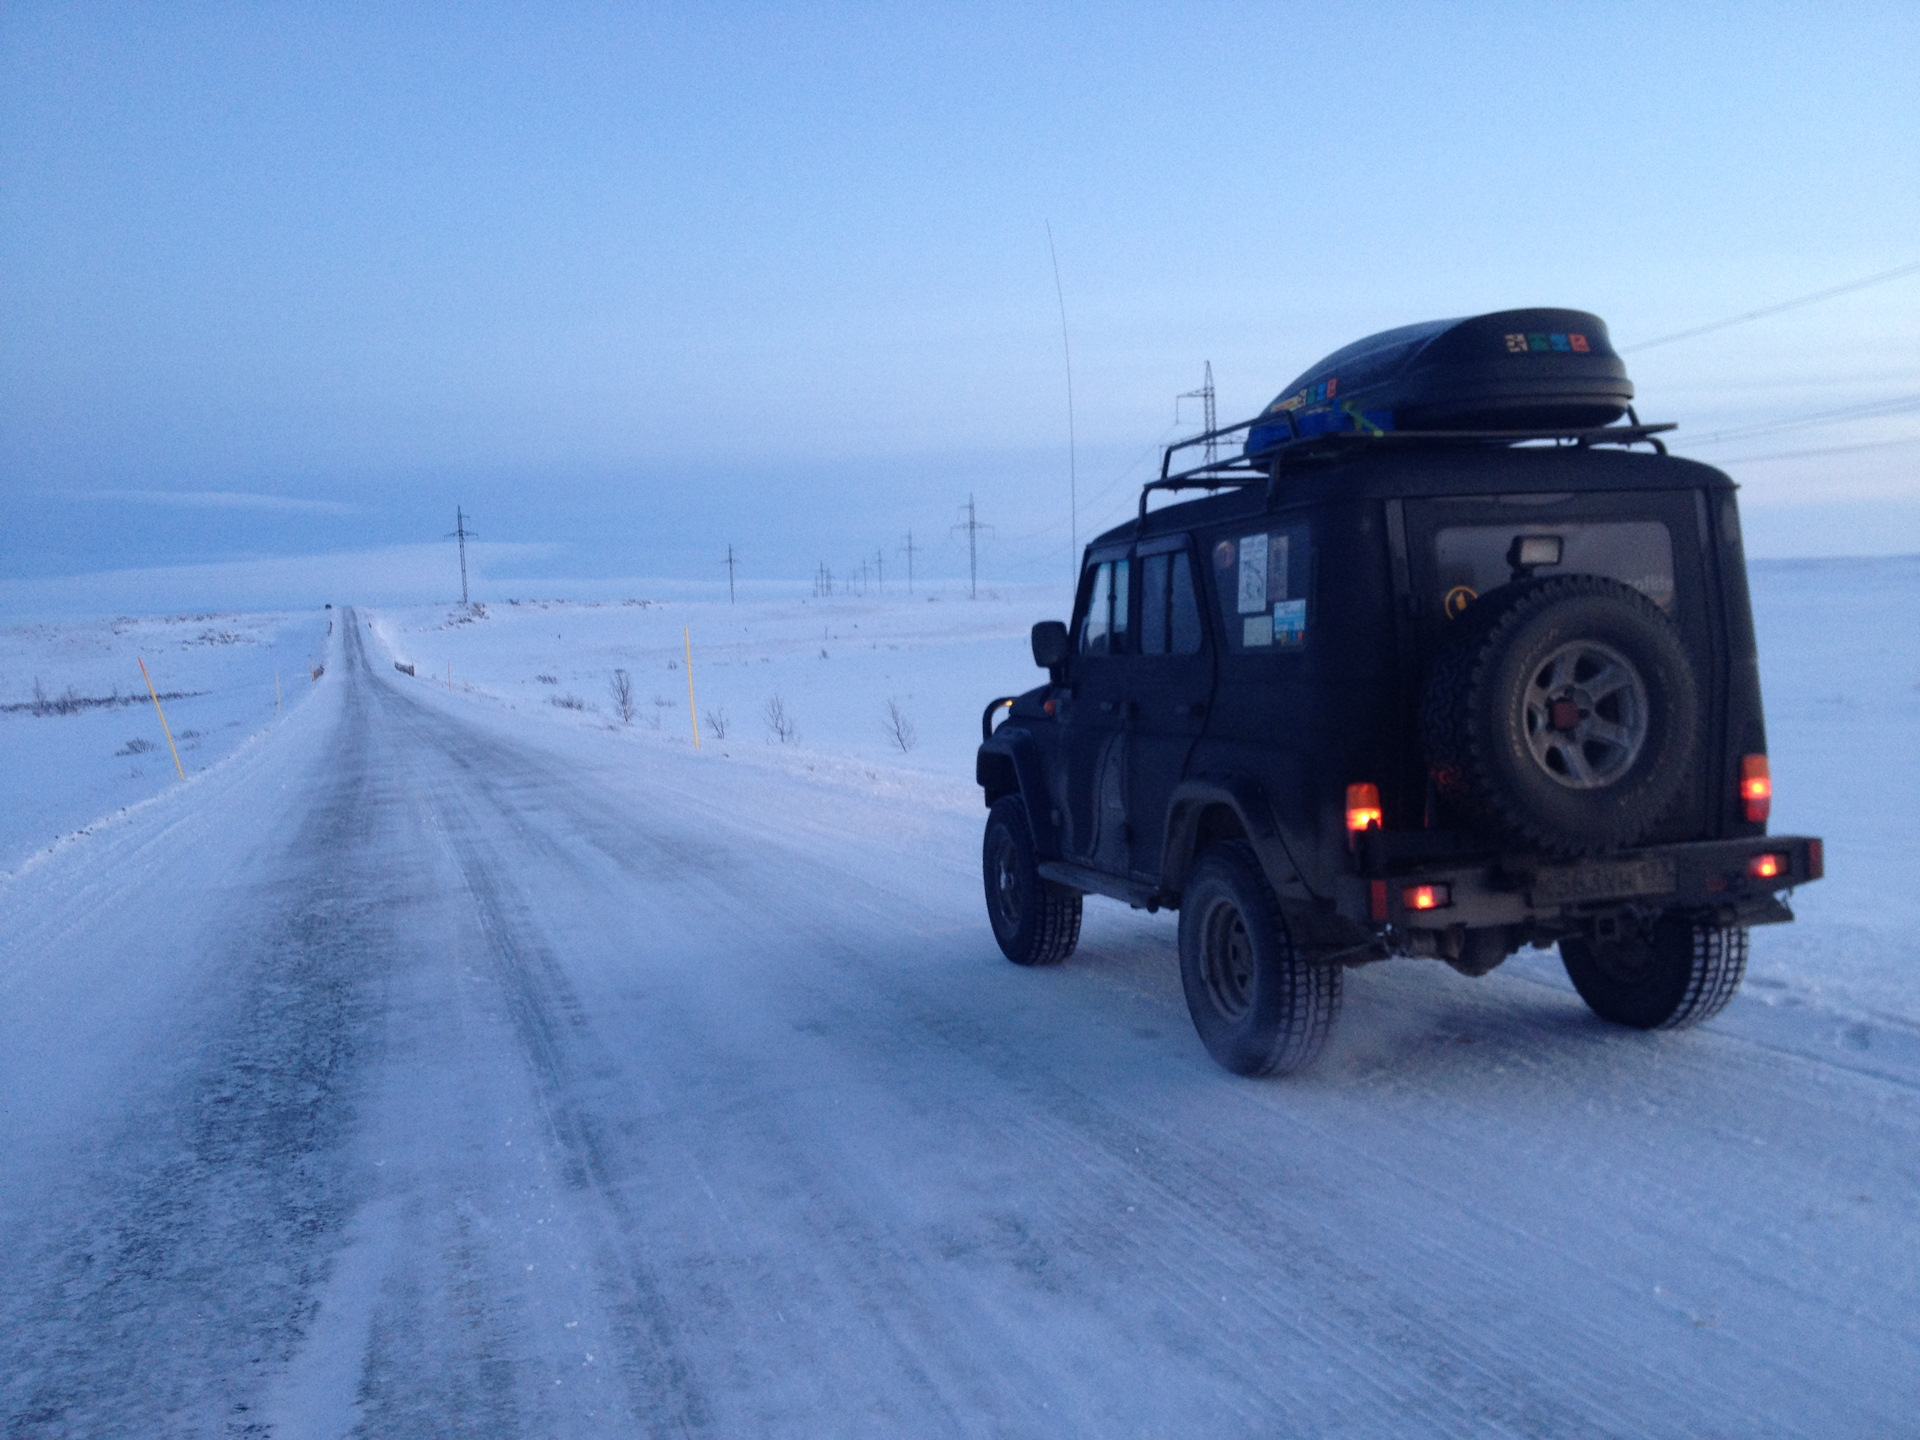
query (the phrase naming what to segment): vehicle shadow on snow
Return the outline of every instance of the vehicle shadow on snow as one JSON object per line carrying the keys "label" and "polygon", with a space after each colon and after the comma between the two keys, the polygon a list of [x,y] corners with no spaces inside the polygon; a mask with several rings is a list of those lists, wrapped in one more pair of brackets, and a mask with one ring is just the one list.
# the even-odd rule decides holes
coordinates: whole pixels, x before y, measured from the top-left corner
{"label": "vehicle shadow on snow", "polygon": [[1559,971],[1555,957],[1517,957],[1501,970],[1477,979],[1459,975],[1436,961],[1395,960],[1348,971],[1342,1014],[1321,1060],[1305,1078],[1339,1082],[1387,1075],[1430,1083],[1522,1070],[1535,1074],[1572,1065],[1583,1068],[1598,1056],[1690,1045],[1694,1037],[1684,1032],[1648,1033],[1608,1024],[1594,1015],[1566,983],[1553,984],[1544,967]]}

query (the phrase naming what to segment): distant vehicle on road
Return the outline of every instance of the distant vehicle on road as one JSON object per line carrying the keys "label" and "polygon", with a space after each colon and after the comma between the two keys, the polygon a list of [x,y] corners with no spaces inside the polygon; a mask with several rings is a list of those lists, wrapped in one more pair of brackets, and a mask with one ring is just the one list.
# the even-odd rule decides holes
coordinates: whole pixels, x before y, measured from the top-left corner
{"label": "distant vehicle on road", "polygon": [[[1170,446],[1136,516],[1086,546],[1072,621],[1036,624],[1032,652],[1049,682],[987,706],[976,773],[989,807],[983,854],[986,907],[999,947],[1018,965],[1058,964],[1077,946],[1084,894],[1178,910],[1183,987],[1199,1036],[1218,1063],[1246,1076],[1293,1072],[1315,1058],[1338,1012],[1344,968],[1397,955],[1437,957],[1469,976],[1486,974],[1523,946],[1557,947],[1577,991],[1602,1018],[1643,1029],[1692,1026],[1724,1008],[1743,978],[1749,926],[1792,920],[1782,892],[1823,875],[1821,840],[1767,835],[1771,785],[1735,485],[1719,470],[1667,454],[1660,426],[1638,422],[1631,384],[1598,316],[1536,308],[1390,330],[1329,355],[1253,419]],[[1154,493],[1198,489],[1210,496],[1149,510]],[[1202,447],[1204,462],[1178,470],[1175,456]]]}

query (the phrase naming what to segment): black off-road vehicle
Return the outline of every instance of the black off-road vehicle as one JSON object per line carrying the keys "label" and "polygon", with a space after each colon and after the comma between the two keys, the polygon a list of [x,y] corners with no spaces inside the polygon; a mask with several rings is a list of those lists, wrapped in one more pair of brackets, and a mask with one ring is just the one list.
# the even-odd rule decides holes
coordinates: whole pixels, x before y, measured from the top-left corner
{"label": "black off-road vehicle", "polygon": [[[1602,1018],[1643,1029],[1692,1025],[1720,1011],[1742,979],[1749,926],[1791,920],[1780,893],[1823,874],[1819,839],[1767,836],[1770,785],[1747,581],[1733,483],[1719,470],[1673,456],[1631,409],[1632,388],[1597,316],[1566,310],[1522,310],[1393,330],[1341,350],[1302,376],[1258,418],[1171,446],[1134,519],[1087,546],[1072,622],[1035,625],[1032,650],[1049,683],[987,706],[976,772],[990,810],[983,847],[986,904],[1000,948],[1019,965],[1057,964],[1076,948],[1085,893],[1179,911],[1181,975],[1196,1030],[1215,1060],[1239,1074],[1281,1074],[1312,1060],[1338,1012],[1343,967],[1400,955],[1433,956],[1472,976],[1487,973],[1523,945],[1557,946],[1576,989]],[[1153,493],[1190,488],[1214,494],[1150,511]]]}

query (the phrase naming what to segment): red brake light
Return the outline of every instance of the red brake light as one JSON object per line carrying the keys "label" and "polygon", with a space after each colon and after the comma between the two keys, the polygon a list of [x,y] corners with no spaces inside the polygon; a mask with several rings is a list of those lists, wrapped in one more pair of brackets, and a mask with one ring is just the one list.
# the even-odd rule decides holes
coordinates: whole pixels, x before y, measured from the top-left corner
{"label": "red brake light", "polygon": [[1776,853],[1760,853],[1750,857],[1748,863],[1748,872],[1751,877],[1759,879],[1773,879],[1787,872],[1788,868],[1788,856]]}
{"label": "red brake light", "polygon": [[1386,881],[1377,879],[1370,882],[1369,891],[1369,909],[1370,919],[1375,922],[1385,922],[1388,917],[1388,889]]}
{"label": "red brake light", "polygon": [[1751,754],[1742,757],[1741,766],[1740,792],[1746,820],[1751,823],[1761,823],[1769,819],[1772,791],[1768,758],[1765,754]]}
{"label": "red brake light", "polygon": [[1817,837],[1807,841],[1808,879],[1819,879],[1824,877],[1824,852],[1823,841]]}
{"label": "red brake light", "polygon": [[1381,827],[1382,821],[1381,803],[1378,787],[1370,783],[1357,783],[1348,785],[1346,792],[1346,825],[1351,835]]}
{"label": "red brake light", "polygon": [[1452,903],[1450,885],[1443,883],[1412,885],[1403,890],[1403,906],[1410,911],[1425,911],[1450,907]]}

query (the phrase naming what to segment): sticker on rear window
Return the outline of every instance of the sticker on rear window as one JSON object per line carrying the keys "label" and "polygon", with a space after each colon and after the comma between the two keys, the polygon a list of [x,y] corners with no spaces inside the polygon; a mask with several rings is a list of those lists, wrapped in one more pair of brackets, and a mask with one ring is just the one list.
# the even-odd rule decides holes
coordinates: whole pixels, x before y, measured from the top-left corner
{"label": "sticker on rear window", "polygon": [[1304,643],[1306,630],[1306,601],[1302,599],[1275,602],[1272,612],[1273,643],[1279,646],[1296,646]]}
{"label": "sticker on rear window", "polygon": [[1268,579],[1269,537],[1263,533],[1244,537],[1239,541],[1238,612],[1247,615],[1265,611],[1267,607]]}

